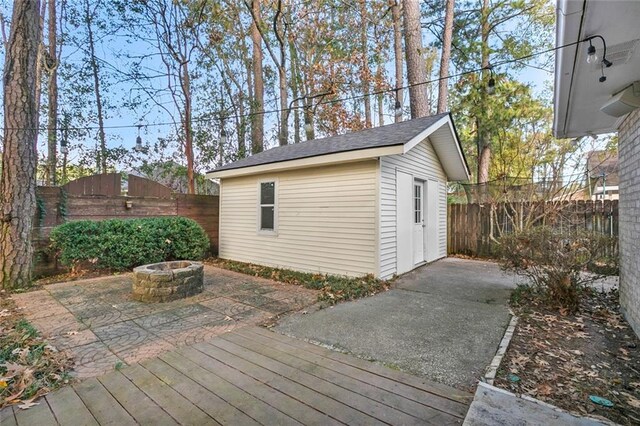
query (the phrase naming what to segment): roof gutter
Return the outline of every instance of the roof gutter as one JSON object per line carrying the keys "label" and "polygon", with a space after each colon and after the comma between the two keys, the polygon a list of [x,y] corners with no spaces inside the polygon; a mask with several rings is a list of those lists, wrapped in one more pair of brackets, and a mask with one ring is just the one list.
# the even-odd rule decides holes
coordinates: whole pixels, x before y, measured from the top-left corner
{"label": "roof gutter", "polygon": [[[559,0],[557,5],[556,40],[556,46],[562,46],[572,43],[576,44],[558,50],[556,56],[554,97],[554,122],[553,129],[555,137],[562,138],[566,137],[572,93],[579,54],[579,48],[587,5],[587,0],[578,1],[574,0]],[[570,65],[570,72],[563,68],[563,63],[569,61]],[[564,88],[562,83],[568,74],[568,88]],[[577,32],[569,32],[577,26]]]}

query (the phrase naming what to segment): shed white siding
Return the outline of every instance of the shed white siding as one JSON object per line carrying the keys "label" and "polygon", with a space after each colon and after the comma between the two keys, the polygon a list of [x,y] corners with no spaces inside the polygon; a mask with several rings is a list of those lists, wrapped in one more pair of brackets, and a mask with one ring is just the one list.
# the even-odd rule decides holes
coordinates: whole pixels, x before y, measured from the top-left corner
{"label": "shed white siding", "polygon": [[[438,222],[438,257],[445,257],[447,250],[446,244],[447,240],[447,208],[446,183],[447,179],[445,173],[429,139],[425,139],[405,154],[400,154],[381,157],[380,162],[380,227],[379,231],[380,239],[380,255],[379,274],[380,278],[387,279],[397,272],[396,268],[397,262],[396,205],[396,174],[398,170],[411,174],[416,179],[424,180],[435,179],[438,183],[438,192],[437,196],[439,201]],[[432,194],[425,195],[431,200]]]}
{"label": "shed white siding", "polygon": [[[377,273],[377,247],[378,163],[376,159],[358,162],[225,179],[221,180],[220,209],[220,233],[219,254],[222,258],[308,272],[319,272],[342,275],[358,276]],[[276,179],[276,235],[267,235],[258,233],[258,182],[271,179]]]}

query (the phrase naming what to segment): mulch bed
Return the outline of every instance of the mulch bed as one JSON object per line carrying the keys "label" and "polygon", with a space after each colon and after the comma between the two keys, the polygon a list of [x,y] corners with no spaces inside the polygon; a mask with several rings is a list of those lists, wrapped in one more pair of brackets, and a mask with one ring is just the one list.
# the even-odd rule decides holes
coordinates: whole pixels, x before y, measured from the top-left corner
{"label": "mulch bed", "polygon": [[[548,308],[534,298],[526,296],[513,309],[520,320],[494,384],[515,393],[528,395],[579,415],[605,418],[624,425],[640,424],[640,341],[620,312],[619,297],[617,290],[608,292],[588,291],[582,297],[577,314],[570,314],[566,311]],[[608,402],[613,403],[612,407],[602,406]]]}

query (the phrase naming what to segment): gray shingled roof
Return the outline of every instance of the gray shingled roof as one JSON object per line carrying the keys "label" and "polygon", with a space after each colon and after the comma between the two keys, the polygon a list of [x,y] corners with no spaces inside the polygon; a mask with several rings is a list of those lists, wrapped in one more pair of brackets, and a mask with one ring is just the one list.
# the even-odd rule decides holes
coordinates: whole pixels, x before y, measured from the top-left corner
{"label": "gray shingled roof", "polygon": [[364,130],[300,143],[273,148],[218,168],[212,171],[229,170],[299,159],[344,152],[405,144],[449,113],[440,114]]}

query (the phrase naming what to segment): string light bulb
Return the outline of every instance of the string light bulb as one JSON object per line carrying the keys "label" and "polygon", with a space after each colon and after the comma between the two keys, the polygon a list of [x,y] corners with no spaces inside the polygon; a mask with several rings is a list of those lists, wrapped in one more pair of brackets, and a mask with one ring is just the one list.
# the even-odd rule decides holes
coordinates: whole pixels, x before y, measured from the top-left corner
{"label": "string light bulb", "polygon": [[596,49],[594,45],[593,47],[591,40],[589,40],[589,45],[587,49],[587,62],[588,64],[592,64],[596,62],[598,58],[597,54],[596,53]]}
{"label": "string light bulb", "polygon": [[402,116],[403,112],[402,105],[400,101],[397,97],[397,95],[396,94],[395,109],[395,116],[398,117]]}
{"label": "string light bulb", "polygon": [[136,152],[142,152],[143,148],[142,139],[140,133],[140,132],[142,125],[137,125],[138,130],[138,134],[136,140],[135,148],[134,148]]}
{"label": "string light bulb", "polygon": [[227,140],[227,135],[225,130],[224,125],[221,127],[220,136],[220,142],[222,145],[226,144]]}
{"label": "string light bulb", "polygon": [[494,77],[491,77],[488,82],[487,88],[487,92],[490,96],[491,95],[495,94],[495,85],[496,83]]}
{"label": "string light bulb", "polygon": [[308,116],[305,117],[305,121],[304,128],[306,133],[310,133],[313,131],[313,127]]}

